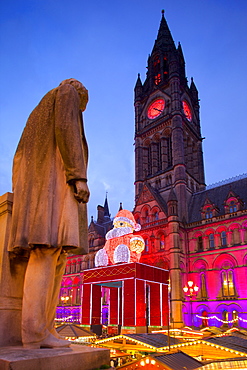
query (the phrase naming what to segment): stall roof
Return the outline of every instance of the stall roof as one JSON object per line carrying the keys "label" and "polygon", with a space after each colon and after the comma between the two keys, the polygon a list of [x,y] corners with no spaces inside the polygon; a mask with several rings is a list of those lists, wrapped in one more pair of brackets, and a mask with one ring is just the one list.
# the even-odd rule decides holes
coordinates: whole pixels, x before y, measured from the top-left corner
{"label": "stall roof", "polygon": [[96,335],[90,331],[78,325],[74,324],[64,324],[62,325],[57,327],[56,330],[61,336],[66,337],[75,337],[79,338],[80,337],[96,337]]}
{"label": "stall roof", "polygon": [[[144,333],[140,334],[125,334],[125,336],[143,343],[151,345],[153,347],[159,348],[162,347],[168,346],[168,336],[164,334],[154,333]],[[170,337],[170,345],[181,343],[182,342],[178,339],[173,337]]]}
{"label": "stall roof", "polygon": [[224,335],[222,336],[218,336],[206,339],[205,340],[216,345],[217,345],[231,349],[236,351],[243,352],[247,354],[247,338],[240,337],[235,335]]}
{"label": "stall roof", "polygon": [[180,351],[176,353],[172,353],[164,355],[160,355],[156,356],[157,355],[152,355],[152,358],[153,357],[170,368],[175,370],[179,369],[183,369],[192,370],[198,368],[202,366],[202,362],[199,361],[190,356],[183,352]]}

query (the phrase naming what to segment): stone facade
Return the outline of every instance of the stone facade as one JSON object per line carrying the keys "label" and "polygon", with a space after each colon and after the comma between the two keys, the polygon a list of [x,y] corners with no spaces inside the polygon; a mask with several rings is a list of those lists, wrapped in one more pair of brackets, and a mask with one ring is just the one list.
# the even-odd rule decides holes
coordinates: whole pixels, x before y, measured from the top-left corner
{"label": "stone facade", "polygon": [[[208,324],[218,326],[224,324],[221,320],[230,321],[243,327],[247,327],[247,289],[243,282],[246,278],[247,268],[246,244],[247,240],[247,176],[216,185],[210,188],[205,187],[202,147],[202,139],[200,129],[199,105],[198,94],[194,81],[188,86],[185,74],[185,65],[181,45],[176,48],[163,14],[158,35],[148,62],[147,78],[142,85],[139,75],[135,87],[135,104],[136,202],[134,210],[135,219],[143,226],[140,232],[145,241],[146,249],[143,253],[141,262],[170,269],[171,291],[171,319],[175,328],[185,324],[199,326]],[[187,297],[182,290],[188,280],[192,280],[199,288],[198,294]],[[160,99],[164,104],[159,105]]]}
{"label": "stone facade", "polygon": [[[246,284],[247,272],[247,174],[206,188],[204,173],[198,92],[193,78],[189,86],[186,78],[184,57],[180,43],[176,48],[163,13],[157,38],[148,61],[147,75],[143,84],[139,75],[135,87],[135,205],[133,213],[137,222],[143,227],[139,232],[145,240],[145,249],[139,262],[170,270],[170,294],[171,324],[175,327],[180,327],[185,324],[200,327],[208,325],[213,326],[229,326],[236,325],[247,328],[247,288]],[[92,220],[89,226],[89,255],[78,257],[69,257],[68,266],[64,280],[69,279],[72,289],[79,289],[81,282],[82,269],[94,267],[93,262],[95,252],[104,245],[104,234],[112,227],[107,203],[98,210],[99,214],[97,222]],[[61,315],[73,319],[72,310],[77,308],[79,323],[81,319],[80,300],[80,290],[76,307],[69,298],[64,307],[59,307]],[[199,288],[199,292],[188,297],[182,289],[191,279]],[[71,296],[70,291],[66,289],[62,295]],[[73,270],[70,266],[77,266],[77,273]],[[67,309],[67,314],[62,314],[63,309]]]}

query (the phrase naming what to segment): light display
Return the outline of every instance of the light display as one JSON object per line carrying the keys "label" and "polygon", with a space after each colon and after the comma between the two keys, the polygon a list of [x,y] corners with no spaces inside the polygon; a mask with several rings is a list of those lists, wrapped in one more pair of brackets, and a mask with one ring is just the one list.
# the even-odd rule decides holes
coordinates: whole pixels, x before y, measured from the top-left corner
{"label": "light display", "polygon": [[186,117],[190,122],[192,119],[192,115],[191,110],[189,104],[185,101],[182,102],[183,106],[183,110]]}
{"label": "light display", "polygon": [[165,103],[164,99],[156,99],[150,104],[147,111],[147,115],[149,119],[154,119],[161,115],[165,107]]}
{"label": "light display", "polygon": [[[214,315],[215,316],[206,317],[208,320],[211,319],[216,319],[216,320],[225,324],[228,324],[236,322],[239,320],[245,322],[247,322],[247,320],[244,319],[240,317],[234,318],[236,319],[228,320],[223,320]],[[196,315],[196,317],[201,319],[205,319],[206,318],[203,316]]]}
{"label": "light display", "polygon": [[140,231],[140,226],[135,220],[133,215],[130,211],[126,210],[120,210],[115,217],[113,222],[114,228],[107,233],[106,236],[107,241],[103,249],[98,251],[95,256],[95,267],[106,266],[109,264],[136,262],[140,261],[141,253],[145,247],[145,243],[143,239],[140,235],[133,234],[134,231]]}
{"label": "light display", "polygon": [[103,266],[107,266],[108,264],[108,257],[106,251],[103,249],[101,249],[96,253],[95,258],[95,266],[98,267]]}
{"label": "light display", "polygon": [[130,251],[129,249],[126,245],[122,244],[121,244],[117,246],[117,247],[114,251],[114,262],[117,263],[125,262],[129,263],[130,259]]}

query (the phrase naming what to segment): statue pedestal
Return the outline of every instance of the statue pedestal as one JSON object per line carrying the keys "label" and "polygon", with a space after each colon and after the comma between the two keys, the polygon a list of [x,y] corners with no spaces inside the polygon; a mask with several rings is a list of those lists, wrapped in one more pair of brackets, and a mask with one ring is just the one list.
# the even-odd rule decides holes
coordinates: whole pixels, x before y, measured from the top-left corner
{"label": "statue pedestal", "polygon": [[62,349],[35,349],[37,350],[24,349],[20,346],[12,346],[0,348],[0,369],[5,370],[44,370],[48,369],[57,370],[80,370],[84,369],[91,370],[95,368],[99,368],[101,365],[110,363],[110,352],[108,349],[98,348],[93,348],[81,345],[71,345],[71,347]]}
{"label": "statue pedestal", "polygon": [[0,347],[3,346],[12,345],[21,342],[21,311],[22,299],[23,283],[27,261],[18,258],[10,259],[7,249],[9,237],[11,221],[11,216],[13,200],[13,193],[6,193],[0,197]]}

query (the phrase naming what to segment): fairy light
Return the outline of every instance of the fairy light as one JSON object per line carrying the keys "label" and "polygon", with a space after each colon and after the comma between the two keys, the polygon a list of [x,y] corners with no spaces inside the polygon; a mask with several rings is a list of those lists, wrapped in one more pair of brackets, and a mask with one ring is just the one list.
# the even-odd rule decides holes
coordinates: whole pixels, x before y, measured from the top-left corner
{"label": "fairy light", "polygon": [[71,315],[63,318],[55,318],[55,321],[62,321],[60,322],[66,321],[74,317]]}
{"label": "fairy light", "polygon": [[[186,343],[177,344],[175,345],[171,345],[170,348],[175,349],[184,348],[184,347],[200,345],[203,344],[217,349],[220,350],[228,352],[233,353],[242,357],[245,357],[246,355],[245,353],[233,350],[223,346],[206,341],[202,340],[193,340],[195,341],[190,341]],[[123,335],[119,335],[113,338],[112,337],[101,340],[95,341],[95,344],[105,343],[113,340],[120,339],[124,339],[132,341],[143,346],[154,350],[157,352],[165,352],[170,350],[168,346],[160,347],[162,348],[157,348],[142,342],[133,338],[126,337]],[[147,363],[143,360],[141,361],[144,361],[144,365],[140,365],[143,366]]]}
{"label": "fairy light", "polygon": [[244,319],[240,317],[230,320],[223,320],[214,315],[214,316],[207,317],[198,315],[195,316],[198,318],[203,319],[207,318],[205,319],[215,319],[219,321],[220,322],[228,324],[233,323],[239,320],[245,322],[247,322],[247,320]]}

